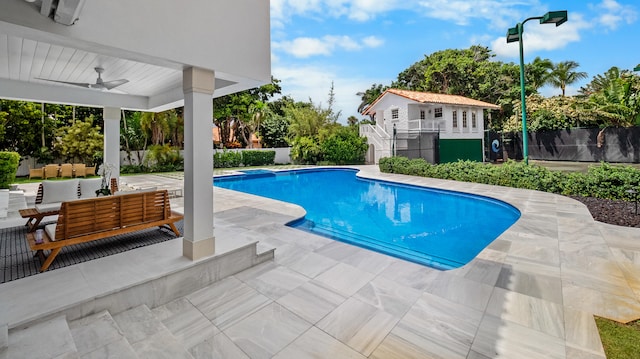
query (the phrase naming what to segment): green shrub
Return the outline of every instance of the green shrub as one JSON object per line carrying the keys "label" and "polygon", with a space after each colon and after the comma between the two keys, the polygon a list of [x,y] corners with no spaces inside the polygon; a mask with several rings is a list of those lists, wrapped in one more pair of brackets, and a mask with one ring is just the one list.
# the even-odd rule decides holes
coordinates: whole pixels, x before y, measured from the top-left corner
{"label": "green shrub", "polygon": [[15,180],[16,175],[20,159],[20,155],[15,152],[0,152],[0,189],[8,189]]}
{"label": "green shrub", "polygon": [[120,173],[123,174],[143,173],[147,171],[146,167],[142,165],[122,165],[120,169]]}
{"label": "green shrub", "polygon": [[150,146],[143,162],[143,165],[151,172],[163,172],[180,171],[184,169],[184,162],[178,147],[170,147],[172,146],[168,145],[154,145]]}
{"label": "green shrub", "polygon": [[303,136],[294,139],[292,148],[291,149],[291,157],[294,163],[299,164],[315,164],[323,160],[322,151],[321,147],[315,137]]}
{"label": "green shrub", "polygon": [[222,152],[218,152],[214,153],[213,160],[214,164],[214,168],[226,168],[239,167],[242,162],[242,153],[239,152],[223,150]]}
{"label": "green shrub", "polygon": [[270,165],[274,164],[276,152],[274,151],[264,151],[250,150],[242,151],[242,162],[244,166],[257,166]]}
{"label": "green shrub", "polygon": [[577,172],[568,173],[552,171],[544,167],[533,164],[527,165],[522,162],[508,161],[498,166],[478,162],[464,161],[433,165],[421,159],[410,160],[404,157],[380,158],[379,167],[381,172],[402,174],[479,183],[535,190],[566,195],[596,197],[615,200],[630,200],[629,196],[626,191],[633,188],[639,191],[640,179],[640,170],[630,166],[614,166],[603,162],[598,166],[591,166],[586,174]]}
{"label": "green shrub", "polygon": [[324,155],[324,160],[338,165],[353,164],[364,164],[366,152],[368,148],[366,138],[360,137],[357,131],[347,127],[342,127],[332,134],[321,143],[321,148]]}

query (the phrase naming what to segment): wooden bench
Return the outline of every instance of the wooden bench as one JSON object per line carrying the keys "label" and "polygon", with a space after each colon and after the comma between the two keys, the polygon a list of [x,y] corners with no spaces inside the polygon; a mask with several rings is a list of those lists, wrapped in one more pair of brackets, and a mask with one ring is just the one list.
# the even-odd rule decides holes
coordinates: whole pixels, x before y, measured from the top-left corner
{"label": "wooden bench", "polygon": [[[40,271],[46,271],[63,247],[155,227],[168,226],[178,236],[181,236],[174,223],[183,219],[183,215],[171,211],[168,192],[163,190],[149,192],[134,192],[117,196],[109,196],[63,202],[59,211],[57,224],[46,225],[43,235],[43,242],[39,244],[35,242],[35,232],[27,232],[27,240],[30,247],[43,262]],[[51,251],[48,257],[43,254],[46,249]]]}
{"label": "wooden bench", "polygon": [[[21,217],[27,219],[25,226],[29,226],[29,232],[35,231],[38,227],[40,223],[45,217],[50,216],[58,215],[59,210],[53,210],[41,211],[36,208],[28,208],[19,210]],[[44,192],[42,183],[40,183],[38,189],[36,197],[35,204],[41,204],[43,199],[43,194]],[[111,193],[114,194],[118,191],[118,186],[116,178],[111,178]],[[80,198],[81,194],[79,184],[77,192],[77,197]]]}

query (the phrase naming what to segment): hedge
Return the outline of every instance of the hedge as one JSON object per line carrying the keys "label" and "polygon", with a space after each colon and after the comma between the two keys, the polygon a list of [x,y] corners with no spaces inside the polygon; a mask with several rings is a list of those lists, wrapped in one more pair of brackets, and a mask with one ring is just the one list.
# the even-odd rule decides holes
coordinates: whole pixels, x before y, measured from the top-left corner
{"label": "hedge", "polygon": [[20,155],[15,152],[8,152],[0,151],[0,189],[8,189],[15,180],[18,167],[20,159]]}
{"label": "hedge", "polygon": [[244,166],[254,166],[273,165],[275,162],[276,151],[263,151],[249,150],[241,151],[242,155],[242,162]]}
{"label": "hedge", "polygon": [[379,164],[381,172],[402,174],[479,183],[536,190],[567,195],[603,198],[614,200],[631,200],[630,195],[626,191],[632,189],[640,192],[640,170],[630,166],[619,166],[602,162],[599,166],[591,166],[586,173],[573,172],[567,173],[556,171],[552,171],[544,167],[533,164],[528,165],[521,162],[508,161],[501,165],[494,165],[477,162],[465,161],[433,165],[421,159],[410,160],[403,157],[381,158]]}

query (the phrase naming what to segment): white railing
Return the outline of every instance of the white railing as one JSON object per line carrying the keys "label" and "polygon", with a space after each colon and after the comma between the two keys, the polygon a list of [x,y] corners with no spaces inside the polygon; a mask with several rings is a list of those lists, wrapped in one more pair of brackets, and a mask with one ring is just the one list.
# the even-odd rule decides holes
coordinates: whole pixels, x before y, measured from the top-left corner
{"label": "white railing", "polygon": [[421,131],[436,132],[440,131],[444,132],[446,130],[445,125],[445,119],[431,120],[412,119],[408,121],[408,129],[411,131]]}
{"label": "white railing", "polygon": [[360,134],[366,136],[369,142],[373,144],[378,149],[388,149],[390,146],[390,142],[391,136],[381,127],[377,125],[364,124],[360,126]]}

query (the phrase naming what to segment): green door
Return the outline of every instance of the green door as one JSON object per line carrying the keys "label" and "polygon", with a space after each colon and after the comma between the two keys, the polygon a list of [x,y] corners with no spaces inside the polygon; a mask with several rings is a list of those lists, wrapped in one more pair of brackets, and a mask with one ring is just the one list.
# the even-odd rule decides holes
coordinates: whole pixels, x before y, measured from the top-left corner
{"label": "green door", "polygon": [[440,163],[455,162],[459,160],[468,160],[482,162],[483,156],[482,139],[439,139],[439,147]]}

